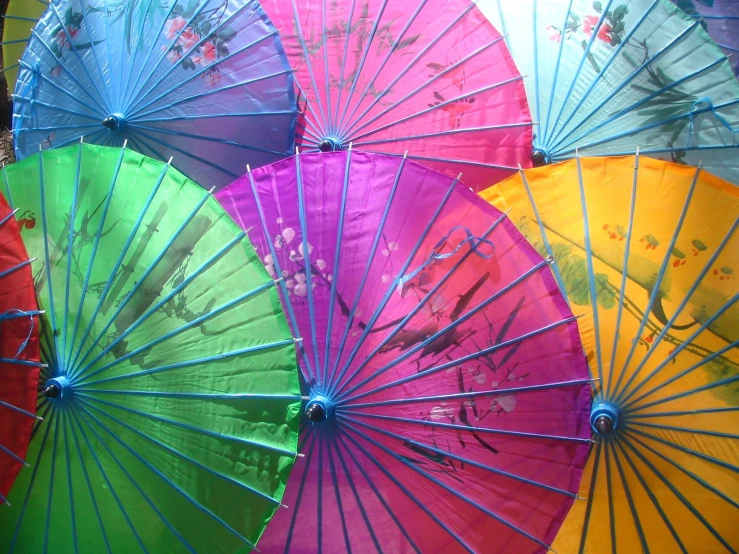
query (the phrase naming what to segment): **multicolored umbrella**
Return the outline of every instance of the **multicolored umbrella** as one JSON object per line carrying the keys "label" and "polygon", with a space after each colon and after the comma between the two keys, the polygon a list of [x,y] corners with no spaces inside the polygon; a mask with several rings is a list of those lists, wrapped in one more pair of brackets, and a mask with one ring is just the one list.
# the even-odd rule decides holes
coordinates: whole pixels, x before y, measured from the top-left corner
{"label": "multicolored umbrella", "polygon": [[210,194],[169,166],[126,149],[81,145],[45,151],[3,170],[12,205],[36,218],[36,226],[23,228],[23,239],[36,261],[32,264],[39,302],[47,311],[43,318],[41,357],[47,365],[38,407],[43,420],[35,427],[27,458],[32,467],[21,472],[8,498],[13,506],[0,517],[0,548],[3,552],[220,551],[250,551],[278,506],[296,454],[300,396],[294,341],[281,309],[276,288],[247,239]]}
{"label": "multicolored umbrella", "polygon": [[591,419],[595,441],[579,494],[588,500],[574,505],[553,547],[557,552],[733,552],[739,549],[739,478],[739,351],[739,288],[737,276],[739,257],[739,188],[699,169],[634,156],[615,158],[584,158],[524,172],[485,191],[482,195],[500,209],[511,209],[511,217],[540,253],[555,257],[554,270],[574,312],[585,314],[580,324],[585,349],[596,381]]}
{"label": "multicolored umbrella", "polygon": [[299,358],[308,397],[301,426],[300,448],[306,455],[287,487],[288,510],[280,510],[258,547],[265,552],[545,552],[574,499],[590,442],[588,426],[589,392],[587,370],[575,319],[558,291],[547,262],[538,255],[505,217],[457,181],[403,158],[351,151],[305,154],[253,171],[217,194],[219,201],[249,235],[272,277],[279,278],[283,303],[301,346]]}
{"label": "multicolored umbrella", "polygon": [[734,0],[672,0],[675,4],[692,17],[700,20],[701,24],[715,41],[730,58],[735,74],[739,76],[739,59],[737,55],[739,51],[739,3]]}
{"label": "multicolored umbrella", "polygon": [[733,161],[739,151],[739,85],[729,61],[697,21],[678,9],[668,0],[523,0],[515,2],[500,0],[481,0],[480,7],[506,37],[514,59],[524,76],[534,120],[539,123],[535,130],[533,161],[537,165],[573,158],[578,150],[581,155],[631,155],[640,147],[640,153],[698,166],[701,161],[705,168],[739,185],[739,170]]}
{"label": "multicolored umbrella", "polygon": [[13,91],[15,86],[18,73],[19,61],[30,39],[32,30],[37,22],[49,5],[49,0],[9,0],[4,17],[2,41],[3,66],[3,72],[6,79],[9,91]]}
{"label": "multicolored umbrella", "polygon": [[166,3],[149,0],[114,1],[90,0],[61,0],[52,4],[35,29],[23,58],[14,97],[14,134],[17,158],[23,158],[40,150],[72,144],[84,136],[87,142],[119,147],[125,139],[134,150],[164,161],[174,155],[176,167],[198,182],[221,187],[242,174],[246,163],[259,166],[292,154],[297,113],[292,75],[277,32],[255,0],[176,0]]}
{"label": "multicolored umbrella", "polygon": [[261,3],[281,34],[301,92],[302,118],[299,125],[297,143],[303,151],[327,151],[345,149],[352,143],[356,149],[401,156],[407,151],[410,157],[452,177],[464,171],[466,185],[478,190],[511,174],[523,160],[527,165],[533,136],[522,78],[511,59],[503,39],[470,0],[380,0],[322,1],[266,0]]}
{"label": "multicolored umbrella", "polygon": [[29,258],[21,239],[19,228],[36,223],[32,220],[18,217],[18,210],[12,210],[2,196],[0,196],[0,504],[5,503],[8,492],[22,467],[36,416],[36,398],[40,366],[38,338],[38,312]]}

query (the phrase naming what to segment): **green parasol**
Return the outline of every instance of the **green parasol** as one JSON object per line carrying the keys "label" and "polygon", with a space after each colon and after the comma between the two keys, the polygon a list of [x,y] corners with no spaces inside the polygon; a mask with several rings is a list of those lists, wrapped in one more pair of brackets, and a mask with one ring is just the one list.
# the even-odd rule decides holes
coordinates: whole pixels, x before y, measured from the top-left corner
{"label": "green parasol", "polygon": [[11,203],[35,221],[21,232],[31,258],[39,304],[45,309],[41,337],[43,368],[38,411],[43,419],[34,430],[26,460],[31,466],[20,473],[0,516],[0,552],[230,552],[251,550],[278,506],[296,454],[300,396],[294,341],[281,309],[276,289],[248,240],[211,195],[168,165],[128,150],[78,144],[64,149],[46,151],[4,169],[0,187]]}

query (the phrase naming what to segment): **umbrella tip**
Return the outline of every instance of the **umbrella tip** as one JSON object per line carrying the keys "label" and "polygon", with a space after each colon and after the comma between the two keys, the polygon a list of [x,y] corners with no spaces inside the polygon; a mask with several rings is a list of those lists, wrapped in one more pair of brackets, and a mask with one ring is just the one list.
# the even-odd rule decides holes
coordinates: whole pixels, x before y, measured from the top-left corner
{"label": "umbrella tip", "polygon": [[298,343],[303,341],[303,338],[301,337],[297,337],[293,339],[294,341],[294,342]]}
{"label": "umbrella tip", "polygon": [[246,164],[247,172],[247,173],[251,173],[252,170],[251,169],[250,164]]}
{"label": "umbrella tip", "polygon": [[300,458],[305,458],[305,454],[301,453],[297,453],[297,457]]}
{"label": "umbrella tip", "polygon": [[353,147],[353,143],[351,142],[350,141],[348,148],[349,151],[351,151]]}
{"label": "umbrella tip", "polygon": [[3,503],[9,507],[11,507],[12,506],[10,502],[6,499]]}
{"label": "umbrella tip", "polygon": [[216,187],[214,186],[212,187],[208,191],[209,194],[212,194]]}
{"label": "umbrella tip", "polygon": [[408,154],[408,150],[406,150],[403,156],[404,159],[406,159]]}
{"label": "umbrella tip", "polygon": [[171,165],[173,160],[174,156],[171,156],[168,161],[167,164],[167,165]]}
{"label": "umbrella tip", "polygon": [[276,285],[285,280],[283,279],[285,278],[281,277],[279,278],[274,280],[274,284]]}
{"label": "umbrella tip", "polygon": [[297,145],[295,148],[295,154],[296,156],[300,154],[299,148]]}
{"label": "umbrella tip", "polygon": [[122,148],[125,149],[127,147],[128,139],[125,139],[123,143]]}
{"label": "umbrella tip", "polygon": [[84,136],[81,136],[80,139],[80,144],[84,144]]}
{"label": "umbrella tip", "polygon": [[284,504],[280,504],[280,507],[285,509],[289,509],[289,506]]}

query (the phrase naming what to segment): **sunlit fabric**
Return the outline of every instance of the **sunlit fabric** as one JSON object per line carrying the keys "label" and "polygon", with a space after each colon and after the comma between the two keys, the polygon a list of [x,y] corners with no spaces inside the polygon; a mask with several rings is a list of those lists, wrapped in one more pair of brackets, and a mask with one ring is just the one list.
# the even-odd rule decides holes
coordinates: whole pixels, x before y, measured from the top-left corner
{"label": "sunlit fabric", "polygon": [[2,69],[7,83],[8,89],[11,93],[14,89],[18,73],[19,61],[29,41],[33,27],[49,5],[49,0],[9,0],[3,19],[2,49],[4,65]]}
{"label": "sunlit fabric", "polygon": [[246,164],[256,167],[288,156],[293,152],[297,111],[292,74],[276,30],[255,0],[174,0],[166,3],[143,0],[117,1],[61,0],[52,4],[35,28],[22,60],[14,98],[13,129],[17,158],[23,158],[44,149],[61,147],[80,141],[118,147],[127,139],[129,148],[165,162],[174,156],[173,165],[205,188],[222,187],[243,173]]}
{"label": "sunlit fabric", "polygon": [[574,498],[590,443],[588,374],[575,319],[558,291],[547,261],[534,251],[506,217],[455,180],[406,159],[355,151],[305,154],[255,170],[217,194],[219,201],[249,235],[272,277],[279,278],[283,304],[299,344],[298,359],[304,378],[306,400],[299,447],[304,454],[288,483],[285,502],[291,509],[278,511],[258,546],[263,553],[366,552],[501,552],[513,554],[546,552]]}
{"label": "sunlit fabric", "polygon": [[734,162],[739,150],[739,85],[730,62],[705,31],[701,22],[687,15],[668,0],[480,0],[479,6],[506,38],[514,59],[525,80],[532,116],[536,123],[533,154],[536,165],[570,159],[577,155],[632,155],[639,149],[642,154],[696,166],[701,162],[705,168],[735,184],[739,184],[739,166]]}
{"label": "sunlit fabric", "polygon": [[246,237],[210,194],[170,166],[127,149],[77,145],[39,153],[2,170],[13,206],[36,219],[35,226],[25,225],[21,234],[31,256],[36,291],[42,308],[41,359],[49,366],[42,369],[38,414],[44,419],[36,425],[26,458],[30,466],[19,473],[0,518],[0,550],[4,552],[221,552],[250,551],[279,504],[296,454],[300,396],[294,341],[279,302],[277,290]]}
{"label": "sunlit fabric", "polygon": [[654,552],[722,552],[739,550],[739,447],[739,352],[739,280],[737,276],[739,257],[739,188],[697,168],[633,156],[614,158],[583,158],[523,172],[481,194],[501,210],[511,210],[510,217],[541,254],[555,257],[553,269],[574,313],[580,314],[581,336],[595,381],[592,420],[594,444],[579,493],[586,500],[575,503],[553,546],[557,552],[613,553]]}

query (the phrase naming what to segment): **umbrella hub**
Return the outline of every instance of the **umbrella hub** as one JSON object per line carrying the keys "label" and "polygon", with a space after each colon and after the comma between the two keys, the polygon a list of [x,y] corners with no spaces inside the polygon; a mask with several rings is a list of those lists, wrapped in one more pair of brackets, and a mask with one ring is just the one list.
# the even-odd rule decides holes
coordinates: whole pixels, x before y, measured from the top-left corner
{"label": "umbrella hub", "polygon": [[318,147],[321,152],[328,152],[344,150],[345,149],[342,143],[339,139],[331,137],[327,137],[321,141]]}
{"label": "umbrella hub", "polygon": [[70,396],[72,392],[71,382],[65,376],[58,376],[47,381],[42,392],[44,396],[51,399],[62,400]]}
{"label": "umbrella hub", "polygon": [[596,400],[593,404],[591,409],[590,422],[591,427],[594,432],[599,435],[607,435],[616,430],[619,422],[619,409],[612,403],[605,401]]}
{"label": "umbrella hub", "polygon": [[326,397],[321,395],[311,397],[306,406],[305,411],[306,416],[312,423],[320,423],[333,418],[334,412],[334,403]]}
{"label": "umbrella hub", "polygon": [[550,154],[546,150],[536,147],[532,150],[531,159],[534,167],[539,167],[545,165],[550,164],[552,160]]}
{"label": "umbrella hub", "polygon": [[121,130],[126,126],[126,120],[123,114],[116,113],[108,116],[102,121],[102,125],[106,128],[112,131]]}

